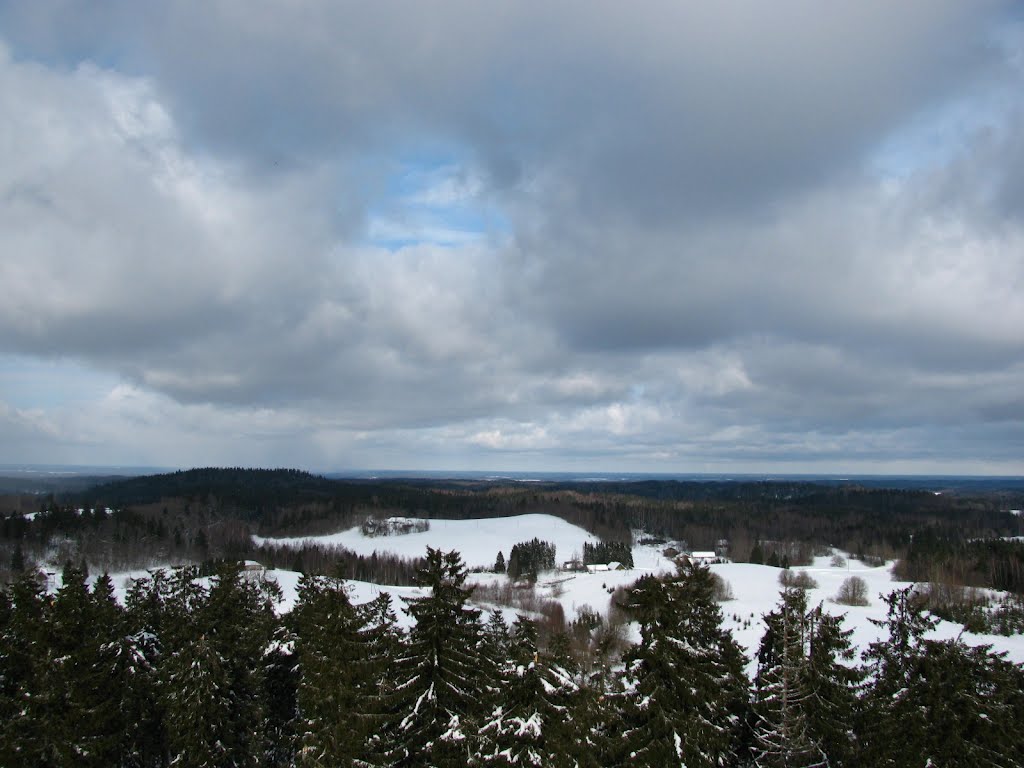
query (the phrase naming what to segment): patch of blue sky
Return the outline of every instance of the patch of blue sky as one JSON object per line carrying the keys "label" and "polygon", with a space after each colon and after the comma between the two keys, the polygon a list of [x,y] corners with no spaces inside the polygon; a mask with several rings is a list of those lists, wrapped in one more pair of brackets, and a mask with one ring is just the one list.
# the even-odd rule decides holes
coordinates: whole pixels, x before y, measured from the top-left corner
{"label": "patch of blue sky", "polygon": [[954,159],[975,137],[984,132],[998,132],[1005,126],[1007,119],[1018,117],[1021,106],[1021,90],[1024,79],[1024,3],[1009,12],[1002,25],[992,31],[991,44],[1001,55],[1004,65],[988,82],[974,82],[964,96],[937,105],[917,115],[893,134],[880,146],[871,159],[871,171],[884,178],[901,180],[928,168],[940,167]]}
{"label": "patch of blue sky", "polygon": [[117,377],[82,365],[76,361],[64,359],[42,359],[19,355],[0,355],[0,403],[21,410],[48,409],[99,400],[113,389],[121,380]]}
{"label": "patch of blue sky", "polygon": [[919,115],[885,141],[871,158],[871,170],[877,175],[888,179],[903,180],[920,171],[943,166],[953,160],[965,147],[976,133],[999,122],[1003,113],[1000,100],[992,98],[982,100],[972,98],[944,105]]}
{"label": "patch of blue sky", "polygon": [[425,244],[452,247],[502,237],[510,231],[509,222],[493,202],[488,200],[485,185],[473,167],[455,154],[435,151],[403,159],[396,166],[388,179],[382,196],[371,206],[367,223],[366,244],[390,250]]}
{"label": "patch of blue sky", "polygon": [[5,30],[0,36],[0,44],[6,47],[15,61],[34,63],[55,71],[71,72],[86,63],[104,70],[116,71],[126,75],[142,76],[146,73],[136,63],[145,49],[134,42],[125,42],[112,35],[104,34],[97,28],[83,28],[81,24],[76,26],[74,34],[61,33],[45,21],[47,10],[43,10],[39,19],[33,18],[32,4],[18,3],[0,3],[0,29]]}

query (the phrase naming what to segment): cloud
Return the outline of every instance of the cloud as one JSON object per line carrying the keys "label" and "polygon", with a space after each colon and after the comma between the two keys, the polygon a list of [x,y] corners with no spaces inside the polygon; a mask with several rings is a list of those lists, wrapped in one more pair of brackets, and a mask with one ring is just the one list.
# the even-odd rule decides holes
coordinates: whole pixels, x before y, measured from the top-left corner
{"label": "cloud", "polygon": [[[1022,436],[1024,223],[1020,219],[1022,128],[1020,29],[1006,2],[864,2],[824,14],[805,0],[713,6],[522,3],[500,9],[467,2],[409,5],[216,1],[202,7],[112,2],[101,11],[80,2],[0,3],[0,105],[6,118],[0,130],[0,354],[69,362],[119,382],[72,413],[49,403],[36,414],[50,446],[101,446],[119,464],[164,433],[166,450],[146,453],[146,463],[264,462],[393,466],[501,462],[687,469],[692,466],[903,460],[914,466],[1011,465]],[[971,121],[948,118],[966,103],[980,105]]]}

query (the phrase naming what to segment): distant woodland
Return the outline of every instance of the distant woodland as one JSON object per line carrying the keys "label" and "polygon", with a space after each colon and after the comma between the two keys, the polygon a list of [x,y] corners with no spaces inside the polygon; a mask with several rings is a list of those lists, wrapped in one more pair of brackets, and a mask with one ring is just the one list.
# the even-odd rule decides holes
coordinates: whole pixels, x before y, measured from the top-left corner
{"label": "distant woodland", "polygon": [[1024,593],[1024,544],[1011,538],[1024,535],[1024,518],[1008,511],[1024,507],[1024,491],[972,490],[945,493],[798,482],[735,482],[531,483],[463,481],[341,481],[294,470],[210,469],[122,479],[62,494],[0,496],[0,574],[8,581],[29,562],[80,562],[95,570],[120,570],[162,564],[215,564],[220,561],[252,559],[269,566],[391,584],[412,584],[420,563],[387,557],[363,557],[339,548],[276,549],[254,545],[251,535],[284,536],[325,534],[392,516],[465,519],[548,513],[588,530],[607,543],[631,544],[633,530],[682,548],[719,551],[733,560],[796,566],[833,547],[868,561],[898,560],[900,577]]}

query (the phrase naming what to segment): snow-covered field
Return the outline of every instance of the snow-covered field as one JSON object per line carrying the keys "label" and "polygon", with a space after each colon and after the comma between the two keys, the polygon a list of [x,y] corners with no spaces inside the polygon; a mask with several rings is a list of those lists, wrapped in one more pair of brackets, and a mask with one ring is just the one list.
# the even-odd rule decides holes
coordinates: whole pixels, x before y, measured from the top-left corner
{"label": "snow-covered field", "polygon": [[553,543],[559,560],[566,560],[582,552],[583,542],[598,542],[595,536],[580,528],[551,515],[527,514],[509,517],[468,520],[430,519],[427,531],[394,536],[365,536],[358,526],[331,535],[285,538],[253,537],[256,543],[287,547],[299,547],[309,544],[324,546],[342,546],[359,554],[369,556],[376,552],[411,558],[424,556],[427,546],[448,551],[459,550],[468,568],[492,567],[499,550],[507,557],[515,544],[536,538]]}
{"label": "snow-covered field", "polygon": [[[555,542],[559,561],[566,560],[582,550],[583,541],[597,541],[591,534],[558,518],[543,514],[484,520],[432,520],[427,532],[385,537],[364,537],[357,528],[329,536],[259,540],[289,547],[305,542],[340,544],[359,553],[386,552],[405,557],[421,556],[428,546],[461,552],[468,567],[490,567],[498,551],[508,554],[513,544],[534,538]],[[841,568],[831,566],[829,557],[820,557],[811,566],[792,568],[793,572],[806,571],[819,585],[808,590],[808,606],[823,603],[826,612],[846,615],[845,627],[853,630],[851,640],[859,652],[884,636],[884,631],[870,622],[885,618],[885,605],[879,597],[910,584],[891,580],[890,566],[870,567],[850,558]],[[674,565],[654,546],[634,546],[634,566],[633,570],[592,573],[553,572],[542,574],[536,586],[537,597],[560,601],[570,622],[584,605],[607,615],[614,588],[630,585],[644,573],[673,573]],[[747,652],[751,674],[755,665],[753,658],[764,630],[762,616],[776,605],[781,587],[778,568],[745,563],[712,564],[711,569],[729,583],[735,598],[721,604],[726,626]],[[945,638],[960,636],[970,645],[989,644],[1015,662],[1024,663],[1024,636],[1003,637],[965,633],[959,625],[941,621],[932,637]],[[369,602],[383,592],[391,593],[401,625],[410,626],[402,598],[424,595],[425,591],[415,587],[386,586],[356,581],[348,582],[353,603]],[[832,602],[844,580],[855,575],[867,582],[870,604],[863,607],[842,606]],[[282,587],[281,613],[290,610],[296,601],[299,573],[270,569],[264,574]],[[113,575],[118,594],[123,598],[131,579],[146,576],[145,571]],[[505,576],[489,573],[473,573],[467,583],[480,585],[504,581]],[[515,617],[513,609],[502,609],[509,622]],[[634,627],[633,639],[639,639]]]}
{"label": "snow-covered field", "polygon": [[[829,557],[820,557],[810,566],[793,568],[792,571],[805,571],[818,583],[818,587],[807,590],[809,608],[823,602],[825,611],[834,615],[845,614],[845,628],[854,630],[850,641],[861,652],[870,644],[885,637],[885,630],[871,623],[871,619],[882,620],[887,609],[880,596],[910,586],[909,582],[894,581],[890,572],[892,563],[879,567],[869,567],[851,558],[844,567],[830,567]],[[761,616],[772,608],[778,600],[781,587],[778,581],[780,569],[761,565],[737,563],[710,566],[713,570],[727,580],[733,588],[735,599],[721,604],[726,626],[747,652],[748,658],[755,653],[764,629]],[[1024,635],[1008,637],[967,633],[960,625],[941,621],[930,637],[937,639],[951,638],[961,634],[965,642],[971,645],[990,644],[998,651],[1006,651],[1010,660],[1024,664]],[[870,604],[863,607],[841,605],[831,602],[838,592],[841,584],[848,576],[858,576],[867,583]]]}

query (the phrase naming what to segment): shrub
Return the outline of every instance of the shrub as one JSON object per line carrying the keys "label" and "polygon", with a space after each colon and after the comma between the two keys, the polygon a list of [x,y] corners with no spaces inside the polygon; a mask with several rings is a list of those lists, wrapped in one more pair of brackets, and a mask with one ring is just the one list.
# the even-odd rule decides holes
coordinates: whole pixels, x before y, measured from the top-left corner
{"label": "shrub", "polygon": [[806,590],[818,587],[818,583],[805,571],[782,570],[779,575],[779,583],[786,587],[802,589]]}
{"label": "shrub", "polygon": [[424,519],[395,517],[391,518],[376,518],[371,516],[366,518],[360,527],[363,535],[369,537],[396,536],[429,531],[429,521]]}
{"label": "shrub", "polygon": [[851,576],[844,580],[835,599],[836,603],[853,606],[865,606],[869,604],[867,595],[868,591],[867,583],[862,578],[855,576]]}
{"label": "shrub", "polygon": [[1024,634],[1024,599],[1018,596],[1010,595],[1001,599],[991,615],[989,624],[991,633],[1005,635]]}
{"label": "shrub", "polygon": [[987,633],[991,631],[989,616],[987,609],[989,601],[984,591],[961,585],[932,582],[924,586],[919,593],[923,606],[934,615],[945,620],[961,624],[969,631],[980,633]]}
{"label": "shrub", "polygon": [[832,555],[830,562],[831,567],[836,568],[841,568],[846,567],[847,561],[845,557],[838,553]]}
{"label": "shrub", "polygon": [[722,577],[716,573],[711,573],[712,586],[712,593],[713,599],[717,602],[724,602],[733,600],[735,597],[731,585]]}

